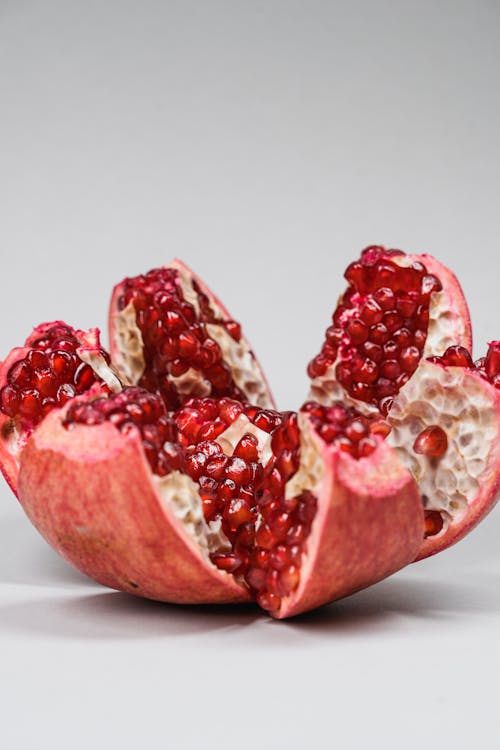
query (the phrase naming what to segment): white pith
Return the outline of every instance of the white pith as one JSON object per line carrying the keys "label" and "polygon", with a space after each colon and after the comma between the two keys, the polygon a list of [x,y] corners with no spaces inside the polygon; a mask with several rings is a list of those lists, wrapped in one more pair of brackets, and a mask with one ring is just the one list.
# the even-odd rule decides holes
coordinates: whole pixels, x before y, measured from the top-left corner
{"label": "white pith", "polygon": [[200,550],[204,558],[212,564],[208,556],[215,552],[229,551],[231,547],[230,543],[221,528],[221,520],[217,519],[207,524],[203,512],[201,500],[197,486],[189,476],[176,470],[163,477],[154,476],[154,481],[165,504],[172,508],[176,516],[182,524],[185,531],[193,540]]}
{"label": "white pith", "polygon": [[322,453],[319,451],[317,438],[313,437],[314,430],[308,418],[302,413],[298,413],[298,423],[300,431],[300,463],[299,468],[295,474],[289,479],[285,486],[285,498],[287,499],[299,496],[302,492],[307,491],[317,495],[323,480],[324,474],[324,459]]}
{"label": "white pith", "polygon": [[[220,347],[223,359],[230,368],[233,380],[248,401],[262,408],[273,408],[273,404],[264,381],[262,373],[246,342],[242,339],[238,342],[231,337],[222,323],[207,323],[206,328],[209,335]],[[113,317],[119,363],[119,371],[128,384],[136,385],[144,373],[145,365],[142,334],[137,324],[134,305],[132,299],[123,310],[114,312]],[[199,370],[190,367],[187,372],[178,377],[170,376],[172,382],[184,397],[204,397],[210,395],[212,387],[209,381],[204,378]],[[174,261],[170,266],[176,269],[178,276],[178,283],[184,299],[193,306],[198,316],[201,312],[197,293],[193,287],[191,274],[187,272],[183,266]],[[209,305],[216,318],[224,321],[226,314],[213,298],[208,294]]]}
{"label": "white pith", "polygon": [[97,350],[80,347],[76,352],[80,359],[91,367],[99,379],[101,379],[109,388],[112,393],[118,393],[122,391],[122,384],[110,366],[106,361],[101,353]]}
{"label": "white pith", "polygon": [[[445,367],[422,361],[411,379],[401,390],[395,400],[388,417],[392,429],[387,441],[395,450],[418,484],[426,509],[440,511],[445,523],[440,534],[444,534],[450,523],[460,521],[479,491],[486,474],[491,468],[489,459],[498,431],[493,390],[485,382],[465,369],[457,367]],[[448,448],[444,455],[438,459],[415,453],[413,447],[415,439],[426,428],[435,425],[441,427],[447,435]]]}
{"label": "white pith", "polygon": [[251,422],[245,414],[240,414],[236,420],[219,436],[215,440],[220,446],[227,456],[232,456],[237,445],[241,438],[245,434],[252,434],[256,439],[258,444],[257,449],[260,463],[265,466],[272,455],[271,442],[271,435]]}
{"label": "white pith", "polygon": [[[451,300],[445,289],[441,291],[432,293],[430,297],[428,330],[422,358],[443,354],[448,347],[465,340],[466,328],[463,317],[450,309]],[[377,407],[352,397],[336,379],[335,371],[337,366],[342,360],[340,354],[333,364],[328,367],[324,375],[316,377],[311,381],[308,399],[315,400],[324,405],[330,405],[334,401],[341,400],[347,406],[353,406],[366,416],[375,415],[379,412]],[[409,267],[419,256],[403,255],[390,257],[391,261],[402,267]],[[353,310],[352,317],[356,316]]]}
{"label": "white pith", "polygon": [[113,318],[115,341],[118,352],[118,360],[117,365],[119,369],[120,375],[127,384],[134,385],[138,383],[144,372],[145,368],[145,363],[143,351],[144,347],[142,335],[136,321],[136,311],[132,300],[131,300],[124,309],[113,313]]}

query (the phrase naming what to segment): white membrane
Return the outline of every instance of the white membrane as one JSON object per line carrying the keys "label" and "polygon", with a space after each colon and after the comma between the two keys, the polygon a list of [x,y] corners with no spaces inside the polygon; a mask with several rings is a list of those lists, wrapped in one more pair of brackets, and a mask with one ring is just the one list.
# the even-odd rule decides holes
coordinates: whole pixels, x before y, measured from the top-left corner
{"label": "white membrane", "polygon": [[[442,534],[451,520],[459,520],[480,490],[481,476],[488,468],[489,457],[497,435],[497,422],[494,407],[494,396],[480,379],[461,367],[442,367],[422,360],[415,373],[396,398],[389,414],[392,431],[386,440],[396,451],[419,485],[426,509],[440,511],[445,522]],[[440,459],[431,458],[415,453],[412,447],[417,436],[426,428],[435,425],[441,427],[447,435],[448,449]]]}

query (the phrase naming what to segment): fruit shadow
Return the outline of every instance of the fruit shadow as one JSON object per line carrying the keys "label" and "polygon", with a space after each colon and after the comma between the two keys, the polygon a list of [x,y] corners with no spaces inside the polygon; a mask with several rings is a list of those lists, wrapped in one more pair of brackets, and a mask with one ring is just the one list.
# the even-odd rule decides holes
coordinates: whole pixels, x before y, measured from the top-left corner
{"label": "fruit shadow", "polygon": [[402,618],[432,621],[444,621],[465,616],[500,613],[500,602],[496,594],[500,585],[500,575],[489,573],[482,581],[482,586],[469,584],[464,581],[454,583],[430,579],[420,580],[402,573],[346,598],[296,617],[288,622],[299,630],[311,633],[352,633],[379,625],[383,626]]}
{"label": "fruit shadow", "polygon": [[405,629],[409,620],[446,621],[466,615],[500,611],[500,606],[494,604],[490,586],[481,592],[472,587],[439,582],[390,579],[340,601],[281,623],[268,617],[254,605],[227,605],[181,606],[140,599],[124,593],[107,591],[86,596],[66,594],[0,606],[0,629],[58,638],[74,638],[87,640],[165,638],[224,632],[225,644],[230,643],[229,634],[251,626],[252,636],[245,641],[275,648],[296,646],[296,636],[302,633],[313,639],[338,636],[351,637]]}
{"label": "fruit shadow", "polygon": [[98,585],[76,570],[58,556],[44,541],[23,515],[19,513],[16,517],[0,519],[0,583],[15,584],[49,587],[75,587],[91,589],[95,589]]}

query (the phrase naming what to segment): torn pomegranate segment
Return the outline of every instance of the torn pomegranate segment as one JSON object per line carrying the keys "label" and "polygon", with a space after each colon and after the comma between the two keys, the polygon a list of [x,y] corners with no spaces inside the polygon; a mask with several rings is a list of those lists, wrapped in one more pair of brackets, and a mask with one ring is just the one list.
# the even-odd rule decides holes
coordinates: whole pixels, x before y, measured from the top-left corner
{"label": "torn pomegranate segment", "polygon": [[169,266],[152,270],[146,274],[125,280],[114,289],[109,316],[111,352],[124,381],[160,393],[169,409],[178,409],[187,398],[199,396],[226,397],[250,401],[264,407],[273,407],[273,400],[263,374],[248,343],[242,334],[240,325],[232,319],[227,311],[197,276],[180,261],[175,261]]}
{"label": "torn pomegranate segment", "polygon": [[320,353],[309,363],[308,373],[312,380],[310,398],[326,403],[346,397],[364,411],[379,410],[385,417],[396,395],[414,373],[422,357],[442,353],[447,346],[458,343],[470,349],[471,335],[469,314],[461,288],[452,273],[430,256],[407,255],[398,250],[388,250],[380,246],[370,246],[363,251],[360,258],[347,268],[345,276],[349,284],[332,316],[332,324],[328,327]]}

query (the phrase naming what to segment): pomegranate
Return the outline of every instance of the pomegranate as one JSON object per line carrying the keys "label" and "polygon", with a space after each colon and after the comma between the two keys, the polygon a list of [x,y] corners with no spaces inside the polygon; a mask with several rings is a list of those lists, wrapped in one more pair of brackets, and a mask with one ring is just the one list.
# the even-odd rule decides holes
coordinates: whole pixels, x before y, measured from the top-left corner
{"label": "pomegranate", "polygon": [[460,286],[451,272],[429,256],[411,256],[373,245],[362,252],[361,259],[350,265],[345,274],[350,284],[336,308],[320,354],[309,365],[308,371],[312,379],[310,396],[327,405],[341,396],[368,415],[379,413],[387,419],[387,442],[392,445],[419,485],[425,510],[425,537],[417,560],[439,552],[460,539],[480,521],[496,502],[500,471],[498,452],[499,427],[500,345],[496,342],[491,343],[487,356],[474,364],[470,355],[471,337],[469,314]]}
{"label": "pomegranate", "polygon": [[112,395],[97,387],[50,413],[33,433],[20,458],[19,497],[30,519],[54,548],[76,567],[107,586],[150,598],[179,603],[232,602],[253,599],[275,618],[289,617],[349,593],[385,577],[413,559],[421,548],[424,512],[416,485],[384,438],[381,422],[338,404],[328,408],[309,402],[298,413],[273,411],[228,398],[191,398],[175,411],[168,412],[160,396],[134,386]]}
{"label": "pomegranate", "polygon": [[226,396],[240,400],[247,400],[264,408],[273,407],[273,400],[264,375],[239,325],[203,282],[182,261],[176,260],[170,265],[133,278],[128,278],[114,288],[109,313],[109,328],[111,356],[124,382],[160,393],[169,409],[177,409],[188,397]]}
{"label": "pomegranate", "polygon": [[100,345],[98,328],[87,332],[76,330],[61,321],[43,324],[34,329],[23,346],[12,350],[0,367],[0,467],[13,491],[17,493],[17,479],[20,453],[30,435],[47,413],[87,390],[96,383],[112,391],[121,391],[121,384],[110,366],[110,358]]}

